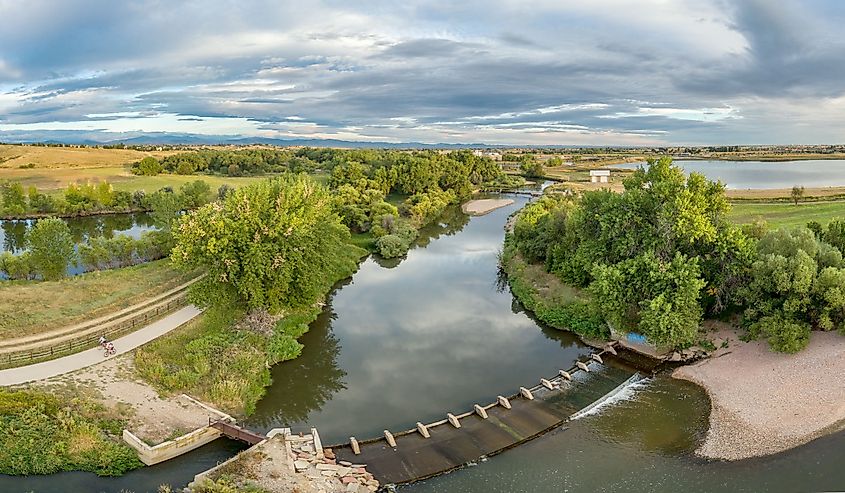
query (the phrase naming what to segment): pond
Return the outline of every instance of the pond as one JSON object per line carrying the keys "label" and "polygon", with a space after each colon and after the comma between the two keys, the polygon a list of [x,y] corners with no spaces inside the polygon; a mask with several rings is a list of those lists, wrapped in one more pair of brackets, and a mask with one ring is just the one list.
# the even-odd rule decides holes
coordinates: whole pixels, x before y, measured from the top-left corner
{"label": "pond", "polygon": [[[144,212],[138,213],[110,214],[63,218],[68,225],[75,244],[84,242],[93,237],[102,236],[109,238],[121,234],[128,235],[134,238],[140,237],[142,233],[155,229],[151,215]],[[0,242],[4,251],[9,251],[16,254],[22,252],[25,248],[25,237],[27,232],[37,223],[38,219],[29,219],[25,220],[0,220]],[[82,268],[74,265],[68,265],[68,275],[76,275],[83,272]]]}
{"label": "pond", "polygon": [[[773,162],[749,161],[693,160],[676,160],[675,163],[682,167],[686,173],[697,172],[703,174],[710,180],[721,180],[730,189],[782,189],[791,188],[796,185],[809,188],[818,187],[845,186],[845,160],[812,160]],[[611,166],[611,168],[626,169],[635,169],[641,164],[635,163],[628,163]]]}
{"label": "pond", "polygon": [[[482,217],[469,218],[454,210],[427,230],[405,260],[389,262],[370,257],[351,279],[335,287],[321,316],[302,339],[305,347],[302,357],[273,367],[273,384],[246,424],[263,431],[272,427],[290,426],[297,430],[318,427],[325,443],[377,436],[385,429],[402,430],[470,407],[554,373],[588,351],[572,334],[538,325],[513,299],[498,272],[497,257],[507,216],[526,203],[524,197],[513,197],[517,203]],[[577,491],[796,491],[841,489],[845,476],[840,464],[845,452],[845,435],[835,435],[775,457],[733,463],[707,462],[691,455],[705,434],[710,400],[698,386],[662,374],[636,384],[616,402],[533,441],[453,473],[401,488],[406,493],[452,492]],[[0,477],[0,491],[31,491],[42,493],[85,491],[116,493],[126,488],[136,492],[154,492],[162,481],[182,487],[209,464],[230,456],[238,446],[223,439],[171,462],[137,471],[122,478],[100,478],[80,472],[33,478]]]}

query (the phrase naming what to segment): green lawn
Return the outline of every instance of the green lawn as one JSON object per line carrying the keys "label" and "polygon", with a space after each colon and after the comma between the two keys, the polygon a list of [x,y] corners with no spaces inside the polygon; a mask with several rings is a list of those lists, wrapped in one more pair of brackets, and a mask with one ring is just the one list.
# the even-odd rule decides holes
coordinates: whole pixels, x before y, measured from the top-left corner
{"label": "green lawn", "polygon": [[0,334],[0,338],[13,338],[44,332],[102,316],[151,298],[185,282],[195,274],[188,275],[171,268],[168,258],[136,266],[89,273],[57,281],[0,281]]}
{"label": "green lawn", "polygon": [[771,227],[792,227],[805,225],[811,221],[816,221],[824,225],[833,219],[841,217],[845,218],[845,201],[837,202],[802,203],[796,206],[792,204],[784,203],[733,203],[730,217],[735,223],[742,224],[749,223],[759,219],[767,221]]}

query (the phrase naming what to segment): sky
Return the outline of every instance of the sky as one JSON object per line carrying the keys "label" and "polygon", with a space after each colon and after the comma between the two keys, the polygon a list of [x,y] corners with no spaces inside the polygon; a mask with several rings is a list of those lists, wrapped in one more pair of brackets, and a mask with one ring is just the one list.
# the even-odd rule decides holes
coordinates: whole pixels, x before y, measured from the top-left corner
{"label": "sky", "polygon": [[340,1],[228,0],[181,1],[153,0],[0,0],[0,141],[39,140],[62,134],[103,141],[156,132],[246,137],[339,139],[353,141],[546,145],[620,145],[820,144],[845,142],[845,2],[835,0],[535,0]]}

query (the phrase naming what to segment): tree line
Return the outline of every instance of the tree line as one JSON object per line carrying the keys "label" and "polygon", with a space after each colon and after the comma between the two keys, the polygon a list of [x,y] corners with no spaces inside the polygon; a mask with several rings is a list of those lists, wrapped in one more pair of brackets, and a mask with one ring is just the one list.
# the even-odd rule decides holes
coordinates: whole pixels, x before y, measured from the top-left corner
{"label": "tree line", "polygon": [[617,332],[639,332],[656,344],[682,348],[696,343],[702,318],[737,312],[752,336],[765,336],[776,351],[795,352],[806,346],[812,329],[845,329],[845,264],[841,258],[845,247],[845,221],[833,221],[826,229],[815,223],[804,229],[769,231],[759,224],[741,228],[728,222],[729,207],[722,184],[706,180],[703,175],[692,173],[688,177],[666,157],[636,171],[624,181],[624,192],[588,191],[577,197],[547,196],[525,207],[518,217],[507,243],[528,261],[542,262],[546,269],[567,283],[587,290],[591,296],[591,312],[584,315],[594,320],[596,314]]}

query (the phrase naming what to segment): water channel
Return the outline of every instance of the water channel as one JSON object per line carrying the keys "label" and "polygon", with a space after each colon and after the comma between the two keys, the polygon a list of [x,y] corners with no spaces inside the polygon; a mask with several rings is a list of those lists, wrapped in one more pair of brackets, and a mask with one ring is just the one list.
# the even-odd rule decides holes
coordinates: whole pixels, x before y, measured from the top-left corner
{"label": "water channel", "polygon": [[[721,180],[730,189],[783,189],[795,186],[816,187],[845,186],[845,160],[810,160],[775,162],[746,161],[696,160],[679,160],[674,161],[687,172],[697,172],[714,181]],[[635,162],[611,166],[611,168],[628,169],[635,169],[640,165]]]}
{"label": "water channel", "polygon": [[[104,214],[98,215],[63,218],[69,227],[74,243],[78,244],[85,242],[91,238],[101,236],[109,238],[119,235],[127,235],[137,239],[143,233],[154,229],[153,221],[150,213],[140,212],[138,213]],[[25,243],[26,233],[37,223],[38,219],[28,219],[24,220],[0,220],[0,245],[3,251],[9,251],[15,254],[21,253],[26,247]],[[68,265],[68,275],[76,275],[83,272],[82,266]]]}
{"label": "water channel", "polygon": [[[273,385],[246,424],[261,431],[280,426],[290,426],[297,430],[318,427],[325,443],[341,442],[351,435],[362,438],[379,435],[383,429],[404,430],[418,421],[440,419],[448,412],[461,411],[549,375],[589,351],[572,335],[539,325],[515,303],[497,271],[497,257],[507,216],[525,203],[525,197],[514,197],[517,203],[482,217],[469,218],[452,210],[438,224],[426,229],[416,247],[400,262],[368,258],[354,276],[334,289],[322,314],[302,340],[306,347],[301,357],[273,368]],[[733,463],[705,462],[691,454],[705,434],[710,402],[699,387],[660,374],[638,384],[615,403],[536,440],[453,473],[402,488],[406,492],[680,491],[784,491],[841,489],[845,476],[840,464],[845,448],[845,435],[838,434],[774,457]],[[102,478],[79,472],[24,478],[0,477],[0,491],[49,493],[82,492],[154,492],[161,482],[183,487],[196,473],[232,455],[240,445],[221,440],[173,461],[132,472],[121,478]]]}

